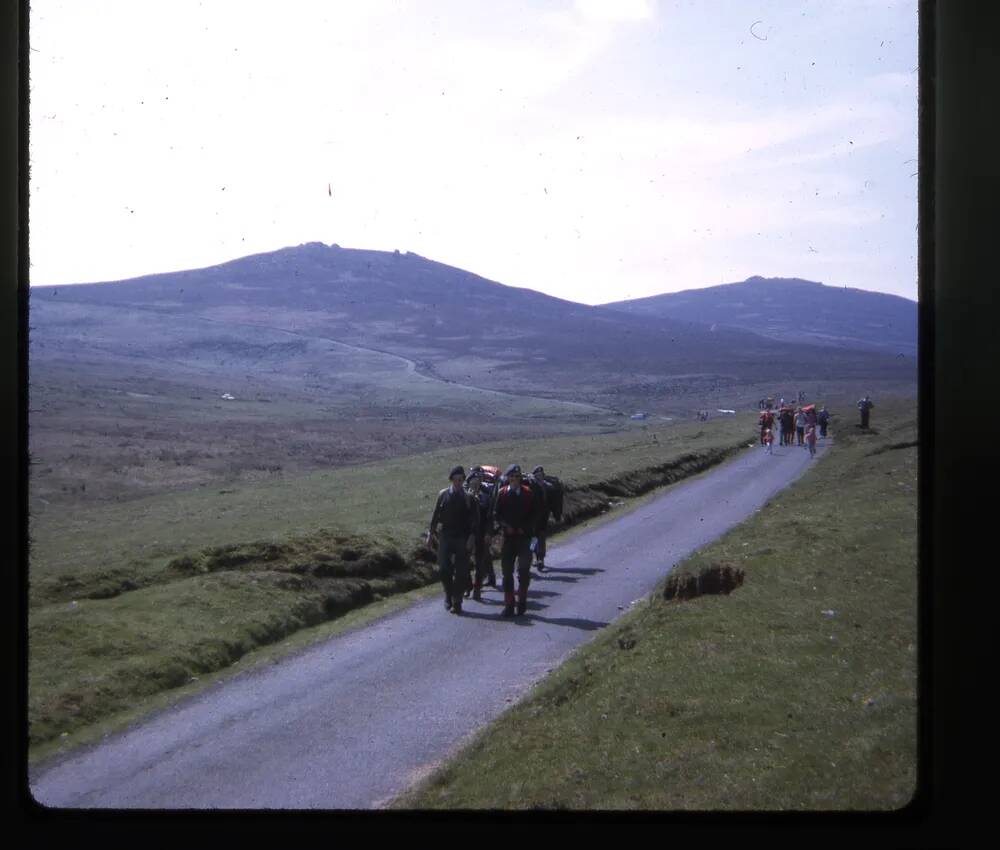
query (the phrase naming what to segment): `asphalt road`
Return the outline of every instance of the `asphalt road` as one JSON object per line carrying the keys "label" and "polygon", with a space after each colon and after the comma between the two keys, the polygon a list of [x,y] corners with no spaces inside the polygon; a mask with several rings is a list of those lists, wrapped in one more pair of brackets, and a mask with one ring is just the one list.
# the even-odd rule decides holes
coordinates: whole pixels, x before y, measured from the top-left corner
{"label": "asphalt road", "polygon": [[805,448],[776,448],[771,456],[756,446],[700,477],[676,484],[635,510],[548,548],[547,571],[531,581],[527,614],[511,621],[498,618],[503,596],[490,588],[481,604],[467,600],[462,617],[446,613],[441,595],[310,648],[278,664],[241,674],[90,748],[39,766],[28,779],[33,796],[43,805],[63,808],[224,809],[367,809],[380,807],[461,747],[473,733],[498,716],[573,651],[655,587],[674,564],[745,519],[814,463]]}

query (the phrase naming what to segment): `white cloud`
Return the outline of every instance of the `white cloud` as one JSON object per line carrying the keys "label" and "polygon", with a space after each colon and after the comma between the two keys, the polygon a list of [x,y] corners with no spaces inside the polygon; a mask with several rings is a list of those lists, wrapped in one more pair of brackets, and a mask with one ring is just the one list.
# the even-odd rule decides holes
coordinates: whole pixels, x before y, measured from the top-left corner
{"label": "white cloud", "polygon": [[[825,49],[822,14],[805,19],[817,34],[805,43],[795,15],[719,13],[719,27],[676,4],[664,15],[651,3],[585,2],[496,14],[469,3],[431,5],[387,2],[377,4],[291,4],[276,17],[262,4],[36,4],[32,19],[31,188],[32,263],[37,282],[102,279],[198,265],[313,239],[360,247],[409,249],[508,282],[599,302],[605,289],[700,285],[748,265],[750,274],[800,262],[801,243],[824,231],[849,240],[881,220],[892,192],[898,223],[909,197],[879,172],[880,192],[863,190],[877,156],[891,150],[899,162],[916,156],[913,78],[893,67],[850,67],[835,86],[768,99],[797,59],[774,48],[782,38],[803,57]],[[835,25],[845,46],[860,25],[841,9]],[[731,90],[747,81],[717,69],[744,67],[753,59],[750,94]],[[766,18],[768,43],[747,39],[748,24]],[[849,284],[876,280],[858,263]]]}
{"label": "white cloud", "polygon": [[585,20],[612,23],[633,22],[650,20],[654,14],[654,4],[649,0],[574,0],[574,8]]}

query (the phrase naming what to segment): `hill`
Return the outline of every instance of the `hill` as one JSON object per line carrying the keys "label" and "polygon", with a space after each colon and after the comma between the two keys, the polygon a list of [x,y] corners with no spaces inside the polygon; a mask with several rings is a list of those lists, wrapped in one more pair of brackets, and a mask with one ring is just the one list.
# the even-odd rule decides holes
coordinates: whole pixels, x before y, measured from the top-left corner
{"label": "hill", "polygon": [[583,305],[500,283],[409,253],[360,250],[310,243],[197,269],[112,282],[55,287],[35,286],[30,289],[30,448],[34,462],[31,494],[35,509],[75,500],[116,499],[231,480],[254,480],[494,439],[605,431],[623,427],[633,410],[685,419],[700,407],[734,408],[752,404],[762,395],[806,388],[811,397],[842,387],[849,393],[915,386],[915,362],[876,352],[791,345],[750,332]]}
{"label": "hill", "polygon": [[853,288],[829,286],[816,282],[793,278],[766,278],[755,276],[746,281],[610,303],[603,306],[631,315],[688,321],[749,330],[775,339],[831,346],[848,349],[868,349],[915,356],[917,348],[917,302],[896,296]]}

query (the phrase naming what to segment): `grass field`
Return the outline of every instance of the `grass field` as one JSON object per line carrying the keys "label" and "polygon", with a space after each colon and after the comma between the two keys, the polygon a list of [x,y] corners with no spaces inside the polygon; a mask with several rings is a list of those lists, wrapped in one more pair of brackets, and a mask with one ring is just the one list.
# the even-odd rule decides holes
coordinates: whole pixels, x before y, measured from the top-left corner
{"label": "grass field", "polygon": [[853,415],[836,421],[834,447],[817,465],[751,519],[676,567],[677,576],[726,566],[744,571],[744,583],[730,593],[667,600],[660,589],[582,648],[525,699],[479,735],[458,757],[394,803],[399,808],[478,809],[718,810],[891,810],[905,806],[916,789],[917,424],[914,402],[894,401],[878,405],[870,433],[861,432]]}
{"label": "grass field", "polygon": [[642,425],[618,433],[465,446],[350,468],[330,470],[290,479],[241,484],[220,492],[198,488],[31,519],[29,639],[29,739],[35,749],[125,712],[135,716],[137,706],[226,668],[247,654],[365,606],[435,582],[435,569],[419,539],[428,522],[434,498],[454,462],[543,464],[569,485],[564,526],[610,511],[613,503],[702,471],[746,444],[752,432],[753,413],[698,423]]}

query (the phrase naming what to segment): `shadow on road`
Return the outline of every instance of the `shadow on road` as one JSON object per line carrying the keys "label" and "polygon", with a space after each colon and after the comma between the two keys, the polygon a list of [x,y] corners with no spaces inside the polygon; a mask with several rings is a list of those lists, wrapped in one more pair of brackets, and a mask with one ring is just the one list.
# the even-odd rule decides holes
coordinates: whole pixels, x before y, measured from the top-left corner
{"label": "shadow on road", "polygon": [[535,622],[547,623],[555,625],[575,628],[590,631],[601,629],[609,624],[606,622],[595,621],[583,618],[555,618],[545,617],[535,614],[530,614],[530,605],[528,619],[522,624],[529,625]]}
{"label": "shadow on road", "polygon": [[539,578],[544,578],[551,573],[563,573],[577,575],[591,575],[604,572],[605,570],[601,568],[569,568],[547,567],[546,572],[540,575]]}
{"label": "shadow on road", "polygon": [[605,627],[609,623],[580,618],[567,618],[545,617],[535,612],[546,607],[529,603],[527,614],[510,618],[504,618],[493,612],[480,612],[463,607],[461,618],[484,620],[504,625],[508,624],[524,627],[529,627],[542,623],[568,627],[589,631],[594,631]]}

